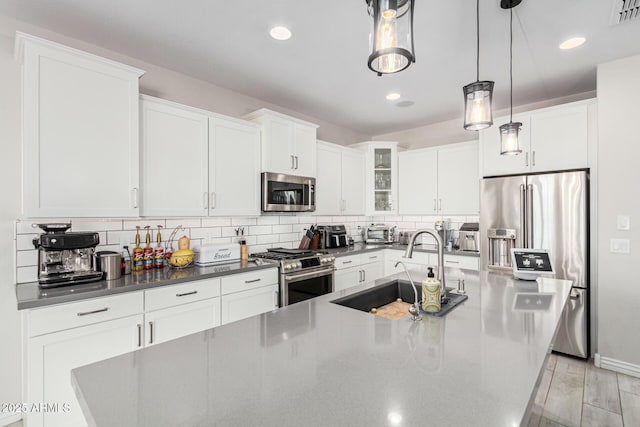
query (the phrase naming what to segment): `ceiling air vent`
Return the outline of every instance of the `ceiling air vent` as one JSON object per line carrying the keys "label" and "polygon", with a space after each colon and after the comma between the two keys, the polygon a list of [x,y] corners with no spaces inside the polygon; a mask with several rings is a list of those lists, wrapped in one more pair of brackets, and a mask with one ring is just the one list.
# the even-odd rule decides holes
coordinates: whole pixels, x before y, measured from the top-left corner
{"label": "ceiling air vent", "polygon": [[612,25],[616,25],[631,21],[640,18],[640,0],[614,0],[613,12],[611,22]]}

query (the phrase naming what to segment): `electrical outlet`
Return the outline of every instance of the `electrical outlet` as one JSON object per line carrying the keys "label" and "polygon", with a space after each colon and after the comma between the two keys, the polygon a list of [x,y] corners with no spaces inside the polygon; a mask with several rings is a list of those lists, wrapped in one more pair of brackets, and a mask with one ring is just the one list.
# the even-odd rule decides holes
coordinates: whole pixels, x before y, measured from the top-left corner
{"label": "electrical outlet", "polygon": [[630,240],[628,239],[610,239],[610,252],[612,253],[625,254],[629,254],[630,252]]}
{"label": "electrical outlet", "polygon": [[617,218],[617,230],[630,230],[630,217],[627,215],[618,215]]}

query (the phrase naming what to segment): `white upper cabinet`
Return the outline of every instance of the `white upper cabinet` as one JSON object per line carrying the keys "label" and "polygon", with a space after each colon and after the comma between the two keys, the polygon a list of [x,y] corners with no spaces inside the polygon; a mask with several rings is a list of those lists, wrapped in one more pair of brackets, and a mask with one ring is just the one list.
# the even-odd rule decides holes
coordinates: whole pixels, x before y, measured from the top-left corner
{"label": "white upper cabinet", "polygon": [[146,216],[206,216],[208,212],[208,153],[209,147],[208,116],[159,99],[143,96],[141,100],[141,163],[142,167],[141,180],[141,215]]}
{"label": "white upper cabinet", "polygon": [[520,121],[523,125],[519,138],[522,153],[518,155],[500,155],[500,143],[499,126],[509,121],[508,117],[496,119],[493,126],[480,132],[482,159],[482,176],[489,176],[574,169],[589,167],[589,141],[597,136],[593,124],[596,120],[596,100],[586,100],[514,115],[513,122]]}
{"label": "white upper cabinet", "polygon": [[438,155],[437,149],[423,149],[403,152],[398,154],[399,196],[399,213],[405,215],[424,215],[437,213],[438,185],[438,169],[437,165]]}
{"label": "white upper cabinet", "polygon": [[397,203],[398,183],[398,169],[397,142],[385,142],[371,141],[352,145],[351,147],[362,150],[366,155],[365,179],[366,185],[365,189],[366,209],[366,215],[391,215],[397,213],[398,209]]}
{"label": "white upper cabinet", "polygon": [[365,202],[365,154],[360,151],[318,140],[317,151],[316,210],[316,214],[331,215],[363,215],[366,209]]}
{"label": "white upper cabinet", "polygon": [[445,214],[450,215],[477,215],[479,211],[479,196],[478,145],[476,141],[416,150],[405,151],[398,154],[399,184],[399,214],[405,215]]}
{"label": "white upper cabinet", "polygon": [[521,114],[513,116],[513,122],[520,122],[523,124],[518,139],[522,153],[515,155],[501,155],[501,144],[499,126],[510,122],[509,117],[503,117],[494,119],[494,124],[489,128],[481,131],[479,136],[482,156],[483,176],[503,175],[524,173],[529,171],[530,134],[531,134],[530,115]]}
{"label": "white upper cabinet", "polygon": [[468,143],[464,143],[441,147],[438,151],[438,209],[440,214],[457,215],[479,215],[479,150],[477,141]]}
{"label": "white upper cabinet", "polygon": [[149,96],[142,96],[141,106],[142,126],[141,138],[142,142],[142,215],[147,216],[173,216],[260,215],[260,128],[255,124],[238,119],[223,116]]}
{"label": "white upper cabinet", "polygon": [[16,34],[17,57],[22,61],[23,109],[23,217],[138,217],[139,160],[138,125],[138,80],[144,71],[74,49],[21,33]]}
{"label": "white upper cabinet", "polygon": [[209,189],[211,194],[209,208],[210,215],[242,215],[253,216],[260,215],[260,128],[254,124],[235,119],[227,119],[216,117],[209,120]]}
{"label": "white upper cabinet", "polygon": [[280,173],[299,176],[316,177],[316,133],[317,125],[266,109],[260,109],[244,117],[247,120],[257,123],[261,126],[261,144],[262,172]]}
{"label": "white upper cabinet", "polygon": [[366,210],[365,173],[365,157],[364,153],[354,150],[346,148],[342,149],[341,175],[342,179],[341,186],[342,199],[341,204],[341,214],[346,215],[363,215]]}

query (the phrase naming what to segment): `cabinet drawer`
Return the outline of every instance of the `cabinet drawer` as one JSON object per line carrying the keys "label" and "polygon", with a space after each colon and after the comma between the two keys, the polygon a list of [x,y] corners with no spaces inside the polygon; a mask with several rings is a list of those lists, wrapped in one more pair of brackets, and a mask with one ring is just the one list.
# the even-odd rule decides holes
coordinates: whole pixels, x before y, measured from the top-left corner
{"label": "cabinet drawer", "polygon": [[[410,264],[431,265],[431,260],[430,255],[434,255],[427,252],[422,252],[414,251],[411,259],[404,258],[405,251],[394,250],[389,256],[389,260],[393,262],[402,261],[406,263]],[[433,259],[437,260],[437,256]]]}
{"label": "cabinet drawer", "polygon": [[479,270],[479,259],[475,257],[460,256],[452,255],[445,255],[444,262],[446,267],[458,268],[465,269],[475,270]]}
{"label": "cabinet drawer", "polygon": [[223,295],[243,291],[269,285],[276,284],[279,282],[278,273],[278,269],[274,268],[272,269],[266,269],[257,271],[226,276],[222,278],[221,291]]}
{"label": "cabinet drawer", "polygon": [[360,260],[361,265],[380,262],[384,260],[384,252],[382,251],[377,251],[375,252],[362,253],[361,255]]}
{"label": "cabinet drawer", "polygon": [[356,254],[354,255],[345,256],[341,257],[337,257],[335,261],[335,266],[336,270],[346,269],[347,268],[356,267],[360,266],[361,260],[361,254]]}
{"label": "cabinet drawer", "polygon": [[39,309],[31,310],[28,314],[28,333],[30,337],[110,320],[141,313],[143,309],[143,292],[132,292],[125,294],[100,298]]}
{"label": "cabinet drawer", "polygon": [[220,296],[220,278],[212,279],[198,280],[177,285],[173,285],[145,291],[145,311],[150,311],[192,302]]}

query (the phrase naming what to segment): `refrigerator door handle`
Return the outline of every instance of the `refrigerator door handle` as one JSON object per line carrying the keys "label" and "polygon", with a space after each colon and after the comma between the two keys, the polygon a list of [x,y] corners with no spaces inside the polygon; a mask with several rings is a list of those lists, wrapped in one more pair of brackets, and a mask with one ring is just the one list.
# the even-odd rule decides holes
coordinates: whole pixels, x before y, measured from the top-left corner
{"label": "refrigerator door handle", "polygon": [[526,192],[527,194],[527,198],[526,202],[527,208],[526,230],[527,248],[534,248],[533,235],[534,235],[533,210],[533,185],[528,183]]}
{"label": "refrigerator door handle", "polygon": [[521,238],[522,242],[522,247],[525,248],[527,247],[527,236],[526,229],[527,231],[526,208],[526,192],[525,185],[521,183],[520,188],[520,224],[522,236]]}

